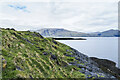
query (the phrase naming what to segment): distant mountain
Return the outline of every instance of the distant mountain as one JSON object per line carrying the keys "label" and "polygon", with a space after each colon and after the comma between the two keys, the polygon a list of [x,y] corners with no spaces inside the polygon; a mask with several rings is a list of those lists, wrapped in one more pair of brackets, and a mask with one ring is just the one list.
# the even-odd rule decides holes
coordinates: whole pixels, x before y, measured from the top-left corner
{"label": "distant mountain", "polygon": [[120,31],[111,29],[112,30],[105,31],[97,34],[98,36],[105,37],[120,37]]}
{"label": "distant mountain", "polygon": [[83,36],[88,36],[88,34],[80,32],[71,31],[63,29],[53,28],[46,28],[42,29],[35,31],[38,32],[42,35],[45,36],[49,36],[54,37],[52,36],[59,37],[70,37]]}
{"label": "distant mountain", "polygon": [[102,32],[86,33],[73,31],[70,31],[65,29],[53,28],[43,28],[45,29],[36,30],[36,32],[39,32],[42,36],[55,37],[119,37],[120,35],[120,31],[116,30],[113,30],[113,29]]}

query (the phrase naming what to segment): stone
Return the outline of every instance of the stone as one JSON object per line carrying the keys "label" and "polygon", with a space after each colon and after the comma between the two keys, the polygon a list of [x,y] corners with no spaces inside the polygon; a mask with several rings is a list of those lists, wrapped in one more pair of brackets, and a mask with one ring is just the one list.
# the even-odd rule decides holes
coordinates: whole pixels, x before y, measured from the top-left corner
{"label": "stone", "polygon": [[86,75],[88,76],[92,74],[88,71],[86,71],[85,74]]}
{"label": "stone", "polygon": [[51,59],[56,60],[57,60],[57,56],[55,55],[51,55]]}
{"label": "stone", "polygon": [[22,71],[24,70],[20,68],[21,67],[16,66],[16,69]]}
{"label": "stone", "polygon": [[74,58],[79,61],[81,60],[81,59],[77,57]]}
{"label": "stone", "polygon": [[66,51],[69,52],[68,48]]}
{"label": "stone", "polygon": [[45,52],[42,54],[47,55],[49,54]]}
{"label": "stone", "polygon": [[91,72],[91,76],[97,78],[98,78],[98,75],[95,73]]}
{"label": "stone", "polygon": [[85,71],[83,70],[80,70],[78,71],[82,73],[85,74]]}
{"label": "stone", "polygon": [[50,55],[52,55],[52,52],[50,52]]}
{"label": "stone", "polygon": [[71,62],[68,64],[72,65],[76,65],[76,62]]}
{"label": "stone", "polygon": [[57,42],[53,40],[52,42],[55,44],[57,44]]}
{"label": "stone", "polygon": [[73,55],[64,54],[66,55],[64,56],[73,57]]}
{"label": "stone", "polygon": [[80,69],[85,71],[85,68],[82,68]]}
{"label": "stone", "polygon": [[85,68],[86,67],[80,64],[77,64],[77,67],[81,68]]}

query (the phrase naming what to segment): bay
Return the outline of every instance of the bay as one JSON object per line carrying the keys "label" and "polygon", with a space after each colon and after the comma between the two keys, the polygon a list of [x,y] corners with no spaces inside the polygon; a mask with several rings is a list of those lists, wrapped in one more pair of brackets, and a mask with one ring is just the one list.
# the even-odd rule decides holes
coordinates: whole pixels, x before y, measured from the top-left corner
{"label": "bay", "polygon": [[118,38],[116,37],[81,37],[84,38],[88,39],[86,40],[57,40],[60,42],[70,46],[75,49],[84,54],[89,56],[90,57],[95,57],[103,59],[106,59],[116,62],[116,63],[118,67]]}

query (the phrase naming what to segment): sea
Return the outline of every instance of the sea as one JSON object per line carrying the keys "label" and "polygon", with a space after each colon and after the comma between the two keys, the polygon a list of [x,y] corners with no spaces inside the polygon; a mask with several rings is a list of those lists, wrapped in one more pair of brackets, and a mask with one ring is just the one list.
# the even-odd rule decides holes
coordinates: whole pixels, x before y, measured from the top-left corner
{"label": "sea", "polygon": [[58,41],[67,45],[68,45],[73,48],[86,55],[90,57],[96,57],[102,59],[106,59],[116,62],[116,66],[118,67],[118,37],[77,37],[80,38],[85,38],[88,40],[56,40]]}

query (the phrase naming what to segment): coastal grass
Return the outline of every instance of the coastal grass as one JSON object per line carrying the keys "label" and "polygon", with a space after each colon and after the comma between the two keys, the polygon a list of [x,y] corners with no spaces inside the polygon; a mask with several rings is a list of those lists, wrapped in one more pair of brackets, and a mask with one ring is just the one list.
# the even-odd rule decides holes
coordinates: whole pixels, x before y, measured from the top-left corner
{"label": "coastal grass", "polygon": [[[4,78],[41,78],[81,78],[85,79],[85,74],[79,72],[80,68],[77,67],[72,65],[69,65],[69,61],[70,62],[78,61],[73,57],[65,56],[65,54],[72,55],[72,54],[74,51],[68,46],[64,44],[58,42],[51,38],[46,38],[42,37],[39,33],[27,31],[16,31],[12,29],[1,29],[2,33],[2,57],[3,61],[2,64],[6,66],[1,66],[3,67],[3,71],[2,76]],[[56,58],[52,58],[53,55]]]}

